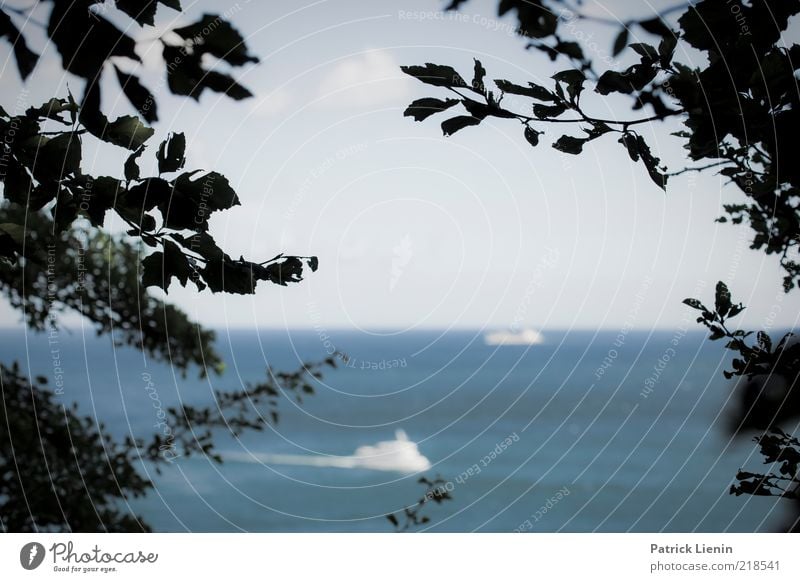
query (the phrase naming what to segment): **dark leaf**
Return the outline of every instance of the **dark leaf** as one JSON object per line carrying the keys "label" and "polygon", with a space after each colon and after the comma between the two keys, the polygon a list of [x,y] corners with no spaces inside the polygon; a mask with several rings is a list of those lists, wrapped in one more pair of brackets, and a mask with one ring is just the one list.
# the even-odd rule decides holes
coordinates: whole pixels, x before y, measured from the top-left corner
{"label": "dark leaf", "polygon": [[138,148],[138,149],[128,156],[124,165],[124,174],[127,181],[139,180],[140,176],[140,170],[137,161],[145,149],[145,145]]}
{"label": "dark leaf", "polygon": [[542,133],[533,129],[529,126],[526,126],[524,132],[525,138],[531,146],[537,146],[539,142],[539,135]]}
{"label": "dark leaf", "polygon": [[444,136],[449,136],[466,127],[471,126],[478,125],[481,120],[471,116],[458,116],[444,121],[441,125]]}
{"label": "dark leaf", "polygon": [[144,125],[138,117],[132,116],[123,116],[112,122],[107,125],[102,138],[109,143],[133,150],[139,149],[154,133],[153,129]]}
{"label": "dark leaf", "polygon": [[666,68],[670,66],[677,43],[677,37],[670,35],[664,37],[659,44],[658,49],[660,63],[661,67]]}
{"label": "dark leaf", "polygon": [[13,48],[14,53],[19,73],[24,81],[34,69],[39,57],[28,48],[25,38],[14,24],[8,14],[0,9],[0,37],[6,37]]}
{"label": "dark leaf", "polygon": [[76,174],[80,172],[81,156],[81,144],[79,134],[70,132],[59,135],[47,141],[39,150],[39,159],[35,171],[39,170],[43,165],[48,172],[52,172],[56,178],[60,178],[68,174]]}
{"label": "dark leaf", "polygon": [[757,340],[759,345],[762,350],[768,353],[772,351],[772,341],[769,335],[763,331],[759,331],[757,335]]}
{"label": "dark leaf", "polygon": [[75,2],[59,1],[54,3],[50,14],[47,32],[61,56],[63,69],[86,79],[91,83],[98,79],[105,63],[111,58],[116,56],[129,58],[136,61],[141,61],[135,51],[135,41],[102,16],[90,10],[86,2]]}
{"label": "dark leaf", "polygon": [[567,111],[567,106],[563,104],[549,105],[537,104],[533,106],[533,112],[536,117],[540,119],[548,119],[557,117]]}
{"label": "dark leaf", "polygon": [[172,182],[173,188],[171,194],[168,199],[160,199],[157,203],[166,227],[177,230],[191,229],[197,232],[208,230],[208,217],[214,212],[227,209],[239,204],[238,197],[224,176],[215,172],[209,172],[196,179],[192,179],[200,171],[195,171],[188,173],[183,173]]}
{"label": "dark leaf", "polygon": [[444,100],[433,98],[424,98],[413,101],[404,112],[404,116],[408,117],[412,117],[417,121],[421,121],[434,114],[445,110],[460,102],[458,99],[448,99]]}
{"label": "dark leaf", "polygon": [[629,31],[627,26],[623,26],[623,27],[615,39],[613,46],[612,53],[613,56],[616,56],[622,52],[627,45],[629,36]]}
{"label": "dark leaf", "polygon": [[250,55],[247,50],[243,37],[233,26],[218,15],[204,14],[199,21],[190,25],[172,30],[173,32],[192,43],[193,50],[197,53],[207,53],[225,61],[234,66],[241,66],[251,62],[258,62],[257,57]]}
{"label": "dark leaf", "polygon": [[528,87],[520,86],[505,80],[498,79],[494,82],[500,90],[507,93],[530,97],[542,101],[550,101],[555,102],[558,98],[554,93],[541,86],[531,82]]}
{"label": "dark leaf", "polygon": [[565,153],[574,154],[576,155],[581,153],[583,147],[588,140],[565,135],[562,135],[553,145],[554,148]]}
{"label": "dark leaf", "polygon": [[732,304],[731,301],[731,294],[724,282],[720,281],[716,284],[715,297],[715,308],[717,312],[722,317],[726,316]]}
{"label": "dark leaf", "polygon": [[208,71],[201,80],[201,84],[216,92],[223,93],[235,100],[240,100],[252,97],[252,93],[246,88],[234,80],[231,76],[213,71]]}
{"label": "dark leaf", "polygon": [[182,133],[174,133],[169,135],[167,139],[160,144],[157,154],[158,170],[159,174],[177,171],[184,167],[185,161],[184,157],[186,144],[185,135]]}
{"label": "dark leaf", "polygon": [[463,78],[450,66],[439,65],[427,63],[423,66],[401,66],[401,70],[405,73],[416,78],[424,83],[436,86],[447,87],[468,87]]}
{"label": "dark leaf", "polygon": [[670,29],[659,16],[654,18],[637,23],[646,31],[652,34],[664,37],[671,36],[675,36]]}
{"label": "dark leaf", "polygon": [[116,65],[114,67],[118,81],[124,93],[127,98],[137,111],[148,123],[152,123],[158,120],[157,111],[157,105],[154,97],[150,91],[142,85],[138,77],[122,72]]}
{"label": "dark leaf", "polygon": [[618,142],[624,145],[632,161],[636,162],[640,159],[639,152],[639,143],[637,139],[637,136],[631,133],[625,133],[619,138]]}
{"label": "dark leaf", "polygon": [[700,310],[705,310],[705,308],[701,302],[699,300],[691,298],[687,298],[681,302],[695,309]]}
{"label": "dark leaf", "polygon": [[100,176],[86,183],[83,188],[79,193],[81,198],[81,212],[86,215],[94,226],[103,226],[107,211],[115,207],[115,203],[124,190],[118,179],[105,176]]}
{"label": "dark leaf", "polygon": [[573,102],[577,99],[578,95],[583,91],[583,84],[586,78],[584,73],[577,69],[572,69],[559,72],[551,77],[557,81],[564,83],[567,87],[567,92]]}
{"label": "dark leaf", "polygon": [[32,118],[38,118],[42,117],[65,123],[69,123],[60,115],[66,112],[70,114],[70,122],[72,121],[72,117],[78,110],[77,104],[71,99],[64,99],[52,98],[40,106],[36,107],[32,107],[25,111],[25,116]]}
{"label": "dark leaf", "polygon": [[164,243],[163,252],[155,252],[142,260],[142,283],[144,287],[158,286],[166,292],[173,277],[177,278],[182,286],[185,286],[193,270],[187,258],[176,244],[166,239]]}
{"label": "dark leaf", "polygon": [[474,74],[472,82],[472,87],[477,91],[483,91],[484,79],[486,72],[479,60],[474,59]]}
{"label": "dark leaf", "polygon": [[649,61],[654,61],[658,59],[659,54],[657,50],[652,46],[646,43],[634,43],[628,46],[645,59]]}
{"label": "dark leaf", "polygon": [[554,49],[557,53],[562,54],[579,61],[584,59],[583,51],[581,47],[577,42],[567,41],[558,41],[555,46]]}

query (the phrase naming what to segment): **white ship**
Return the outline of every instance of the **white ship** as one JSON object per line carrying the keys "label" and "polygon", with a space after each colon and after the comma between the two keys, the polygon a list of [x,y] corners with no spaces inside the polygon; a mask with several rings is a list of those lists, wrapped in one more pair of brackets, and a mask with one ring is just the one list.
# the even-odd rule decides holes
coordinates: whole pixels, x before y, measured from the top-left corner
{"label": "white ship", "polygon": [[536,345],[544,343],[544,338],[541,332],[528,328],[517,331],[498,331],[485,334],[484,341],[486,345]]}

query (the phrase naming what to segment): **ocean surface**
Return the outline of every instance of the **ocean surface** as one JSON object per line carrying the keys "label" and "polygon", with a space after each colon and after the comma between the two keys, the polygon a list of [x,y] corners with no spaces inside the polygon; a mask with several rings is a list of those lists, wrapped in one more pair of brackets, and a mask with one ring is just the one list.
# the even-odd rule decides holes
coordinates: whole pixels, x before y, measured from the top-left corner
{"label": "ocean surface", "polygon": [[443,478],[453,500],[424,506],[423,514],[431,518],[422,531],[584,531],[770,531],[781,523],[783,506],[776,498],[734,497],[727,493],[738,468],[760,468],[761,458],[747,437],[731,438],[726,410],[735,404],[734,385],[721,374],[731,358],[721,343],[707,341],[703,333],[543,331],[543,344],[487,346],[480,331],[418,331],[412,332],[219,330],[218,347],[228,363],[224,375],[201,380],[194,369],[185,377],[129,348],[113,348],[109,339],[81,329],[60,332],[57,344],[50,345],[46,336],[16,331],[0,332],[3,362],[18,359],[25,369],[54,378],[52,347],[57,348],[64,377],[64,403],[78,402],[81,412],[104,420],[116,436],[151,437],[157,419],[151,395],[154,391],[165,408],[183,402],[199,405],[213,402],[212,390],[229,390],[263,379],[268,364],[279,370],[295,370],[301,360],[321,360],[334,348],[350,355],[349,364],[328,372],[302,404],[282,397],[278,425],[237,439],[221,433],[215,442],[226,461],[220,465],[199,457],[178,458],[158,476],[145,464],[156,486],[147,497],[130,504],[157,531],[274,531],[279,532],[392,531],[386,516],[416,502],[426,489],[416,481],[422,475]]}

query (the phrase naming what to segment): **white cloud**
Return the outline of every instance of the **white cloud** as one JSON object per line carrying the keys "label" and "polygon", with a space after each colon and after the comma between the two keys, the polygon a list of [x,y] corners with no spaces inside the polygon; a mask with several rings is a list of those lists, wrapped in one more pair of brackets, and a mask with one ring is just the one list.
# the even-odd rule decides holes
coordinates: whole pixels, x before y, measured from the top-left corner
{"label": "white cloud", "polygon": [[259,117],[270,117],[284,113],[288,110],[292,102],[292,96],[289,91],[283,88],[279,88],[266,95],[261,96],[257,94],[256,99],[252,102],[251,109],[252,114]]}
{"label": "white cloud", "polygon": [[383,50],[372,50],[344,60],[335,65],[324,77],[319,86],[319,97],[323,98],[323,103],[328,106],[362,108],[401,103],[410,95],[408,83],[400,71],[399,65],[389,53]]}

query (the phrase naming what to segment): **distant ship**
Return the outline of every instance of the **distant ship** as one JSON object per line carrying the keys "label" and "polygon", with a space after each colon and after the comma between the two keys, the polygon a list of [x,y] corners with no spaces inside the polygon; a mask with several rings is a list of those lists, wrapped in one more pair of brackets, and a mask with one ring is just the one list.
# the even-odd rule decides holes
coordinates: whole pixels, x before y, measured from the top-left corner
{"label": "distant ship", "polygon": [[246,462],[259,462],[267,464],[296,465],[323,467],[334,467],[346,469],[368,469],[382,471],[393,471],[403,473],[411,473],[425,471],[431,468],[431,463],[419,450],[417,444],[409,439],[407,435],[401,428],[395,431],[395,440],[380,441],[372,445],[360,445],[352,455],[306,455],[272,454],[239,451],[226,453],[226,458]]}
{"label": "distant ship", "polygon": [[544,343],[544,338],[541,332],[528,328],[517,331],[498,331],[485,334],[484,341],[486,345],[536,345]]}

